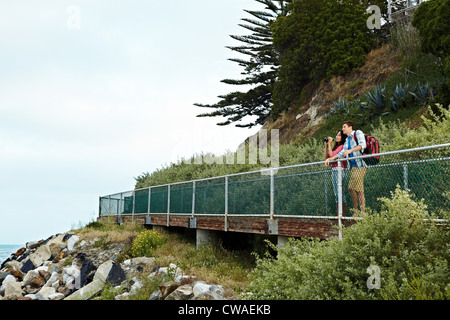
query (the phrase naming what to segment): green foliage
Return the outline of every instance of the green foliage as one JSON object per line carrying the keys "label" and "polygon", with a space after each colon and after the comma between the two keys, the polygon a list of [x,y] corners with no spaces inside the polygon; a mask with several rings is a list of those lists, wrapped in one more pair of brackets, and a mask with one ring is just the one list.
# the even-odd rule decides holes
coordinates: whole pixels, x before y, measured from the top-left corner
{"label": "green foliage", "polygon": [[331,108],[330,113],[329,115],[325,115],[325,117],[332,116],[346,116],[350,113],[350,109],[351,103],[340,97],[339,97],[338,101],[333,101],[334,106],[335,107]]}
{"label": "green foliage", "polygon": [[165,242],[165,239],[157,231],[151,230],[147,230],[140,233],[133,242],[131,250],[133,257],[139,257],[143,256],[150,257],[153,255],[154,250]]}
{"label": "green foliage", "polygon": [[[418,128],[412,129],[399,121],[384,122],[380,120],[364,128],[365,131],[378,138],[383,152],[444,143],[448,142],[448,132],[450,132],[450,110],[437,103],[434,107],[428,107],[428,116],[421,115],[424,124]],[[144,173],[136,178],[136,188],[142,188],[176,182],[187,181],[230,174],[257,170],[265,166],[258,164],[236,164],[227,164],[207,163],[195,164],[195,159],[198,155],[192,157],[190,162],[180,161],[161,168],[151,173]],[[292,144],[280,144],[279,149],[279,166],[286,166],[323,160],[323,142],[313,138],[299,146]],[[334,135],[342,125],[342,120],[337,117],[332,117],[327,120],[334,123],[329,132],[323,133],[323,135]],[[231,153],[235,159],[237,154]],[[218,158],[218,155],[209,154]]]}
{"label": "green foliage", "polygon": [[[272,247],[279,252],[276,259],[269,256],[257,259],[257,266],[250,276],[251,282],[247,290],[247,297],[254,299],[334,299],[338,300],[347,299],[450,299],[449,265],[450,259],[450,234],[448,226],[437,225],[433,214],[428,212],[422,201],[414,201],[408,193],[398,188],[390,198],[382,198],[383,208],[378,212],[370,212],[365,218],[351,227],[344,228],[342,242],[335,238],[325,241],[313,239],[292,240],[283,248]],[[381,289],[369,289],[367,285],[370,275],[367,270],[369,266],[376,266],[380,269]]]}
{"label": "green foliage", "polygon": [[365,95],[370,104],[376,108],[373,111],[372,115],[382,115],[384,106],[385,105],[386,91],[385,87],[383,87],[379,85],[377,85],[373,90],[366,93]]}
{"label": "green foliage", "polygon": [[[241,164],[237,163],[237,152],[228,152],[222,155],[217,155],[210,153],[192,156],[190,159],[184,159],[175,163],[171,163],[151,173],[147,172],[142,174],[135,178],[136,182],[135,189],[177,182],[187,181],[250,171],[258,170],[265,167],[269,167],[271,165],[253,164],[249,164],[247,151],[245,163]],[[312,139],[307,142],[302,144],[301,147],[294,145],[279,145],[279,166],[284,166],[302,163],[314,162],[322,160],[323,155],[322,144],[315,139]],[[225,160],[220,163],[206,163],[203,159],[207,156],[214,158],[219,158],[230,157],[234,160],[233,164],[225,164]],[[268,144],[268,152],[270,155],[272,145]]]}
{"label": "green foliage", "polygon": [[[212,117],[221,116],[226,118],[226,120],[217,124],[221,126],[237,123],[235,127],[251,127],[264,124],[270,112],[270,107],[272,103],[272,94],[273,86],[276,76],[276,70],[278,63],[278,57],[272,45],[272,33],[268,25],[278,16],[286,13],[286,4],[292,0],[255,0],[265,5],[266,11],[256,11],[244,10],[249,14],[258,20],[246,18],[241,19],[247,23],[238,25],[248,30],[252,31],[252,35],[239,36],[231,35],[232,38],[241,42],[241,46],[226,47],[233,51],[246,55],[250,60],[246,60],[234,58],[229,60],[237,63],[245,69],[241,74],[246,78],[237,80],[231,79],[225,79],[220,82],[227,83],[225,84],[247,86],[251,84],[252,88],[245,92],[235,91],[218,97],[222,100],[214,104],[205,104],[195,103],[196,106],[213,110],[212,112],[202,113],[196,117]],[[256,120],[252,119],[249,123],[243,124],[238,123],[249,116],[257,116]]]}
{"label": "green foliage", "polygon": [[381,123],[376,127],[373,126],[371,130],[370,129],[372,135],[377,137],[382,148],[383,152],[421,147],[429,145],[448,143],[448,134],[450,131],[450,110],[436,103],[435,109],[439,112],[434,112],[430,105],[428,108],[429,117],[422,115],[421,118],[424,123],[423,125],[416,129],[411,129],[407,126],[399,122],[391,122],[387,124],[381,121]]}
{"label": "green foliage", "polygon": [[421,50],[426,53],[430,53],[440,58],[441,60],[440,64],[447,78],[443,85],[442,93],[443,103],[446,105],[450,104],[450,53],[449,49],[450,45],[450,31],[448,23],[450,19],[450,0],[430,0],[421,4],[414,14],[414,19],[412,20],[412,24],[419,32],[421,43]]}
{"label": "green foliage", "polygon": [[272,25],[274,46],[280,53],[280,67],[278,71],[278,78],[273,91],[274,104],[272,111],[275,117],[283,111],[289,108],[299,96],[303,87],[312,80],[319,80],[336,75],[344,75],[363,64],[365,60],[366,53],[374,46],[374,36],[366,26],[367,15],[365,11],[368,5],[367,1],[347,0],[340,1],[328,0],[294,0],[290,6],[291,14],[287,16],[280,16]]}
{"label": "green foliage", "polygon": [[423,86],[420,82],[416,85],[415,90],[417,92],[410,92],[417,100],[423,103],[426,101],[428,94],[429,84],[427,83],[426,82]]}

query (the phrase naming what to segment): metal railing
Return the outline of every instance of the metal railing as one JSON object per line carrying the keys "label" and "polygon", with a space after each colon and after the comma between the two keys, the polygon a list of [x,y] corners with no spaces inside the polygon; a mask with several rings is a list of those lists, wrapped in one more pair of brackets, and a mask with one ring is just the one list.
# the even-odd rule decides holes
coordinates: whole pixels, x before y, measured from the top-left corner
{"label": "metal railing", "polygon": [[[169,222],[169,215],[212,216],[249,216],[264,216],[272,219],[278,217],[300,217],[338,219],[352,219],[353,198],[348,188],[350,172],[343,168],[346,158],[333,161],[339,165],[335,168],[324,166],[324,161],[280,167],[181,182],[155,186],[118,193],[100,197],[99,216],[118,215],[139,215],[166,215]],[[416,199],[423,199],[430,211],[449,210],[450,206],[448,198],[450,179],[449,161],[450,157],[450,143],[438,145],[382,153],[354,158],[364,159],[376,156],[381,157],[378,164],[368,166],[363,182],[366,207],[377,210],[381,207],[380,197],[389,197],[391,192],[398,186],[409,191]],[[333,173],[337,180],[333,185]]]}

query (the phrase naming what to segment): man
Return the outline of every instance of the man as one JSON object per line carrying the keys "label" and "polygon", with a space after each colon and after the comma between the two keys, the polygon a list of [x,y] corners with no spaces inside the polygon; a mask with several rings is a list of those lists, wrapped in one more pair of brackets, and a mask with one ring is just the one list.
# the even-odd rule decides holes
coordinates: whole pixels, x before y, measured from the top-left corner
{"label": "man", "polygon": [[[329,167],[329,162],[341,158],[348,158],[347,162],[350,173],[350,178],[348,187],[352,200],[354,209],[358,210],[358,203],[360,208],[361,212],[365,212],[365,203],[364,186],[363,182],[367,169],[365,162],[361,159],[355,159],[353,160],[350,158],[355,157],[362,156],[362,153],[366,147],[366,143],[364,133],[360,130],[355,131],[353,122],[349,121],[343,123],[342,132],[348,136],[341,152],[334,156],[329,158],[325,161],[325,165]],[[355,213],[354,216],[358,216]]]}

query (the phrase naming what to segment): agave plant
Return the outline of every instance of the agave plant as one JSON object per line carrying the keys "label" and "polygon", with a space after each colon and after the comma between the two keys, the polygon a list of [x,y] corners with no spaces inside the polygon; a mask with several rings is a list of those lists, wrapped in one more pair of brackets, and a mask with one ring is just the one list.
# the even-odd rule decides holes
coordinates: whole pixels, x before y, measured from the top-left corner
{"label": "agave plant", "polygon": [[327,118],[329,116],[331,117],[335,115],[347,115],[350,113],[350,109],[351,103],[346,101],[343,98],[339,97],[338,101],[333,101],[334,107],[331,108],[329,115],[325,114],[325,118]]}
{"label": "agave plant", "polygon": [[393,98],[395,97],[391,97],[389,100],[390,105],[392,110],[395,112],[399,110],[400,108],[400,104]]}
{"label": "agave plant", "polygon": [[376,108],[376,114],[382,114],[382,112],[385,102],[385,94],[386,90],[384,86],[382,87],[378,84],[373,90],[366,93],[365,96],[370,103]]}
{"label": "agave plant", "polygon": [[401,83],[399,84],[397,84],[395,90],[393,91],[393,95],[395,99],[399,102],[403,101],[406,97],[408,93],[409,89],[409,84],[407,84],[403,87]]}
{"label": "agave plant", "polygon": [[346,101],[343,98],[339,97],[338,101],[333,101],[333,103],[335,106],[335,110],[337,114],[348,115],[350,111],[349,109],[350,103]]}
{"label": "agave plant", "polygon": [[414,96],[417,100],[424,102],[425,102],[428,95],[428,90],[429,86],[428,82],[423,85],[419,82],[416,87],[415,90],[417,92],[411,92],[410,90],[410,94]]}

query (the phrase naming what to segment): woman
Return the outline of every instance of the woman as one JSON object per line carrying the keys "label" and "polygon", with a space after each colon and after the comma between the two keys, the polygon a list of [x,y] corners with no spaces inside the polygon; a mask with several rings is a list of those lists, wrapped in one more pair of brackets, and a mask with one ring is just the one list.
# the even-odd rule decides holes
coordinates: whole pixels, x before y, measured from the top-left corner
{"label": "woman", "polygon": [[[345,141],[347,137],[342,130],[338,130],[335,139],[335,143],[332,149],[331,144],[334,138],[329,137],[325,144],[325,160],[336,155],[343,149]],[[338,169],[337,171],[338,163],[336,162],[332,164],[332,180],[335,197],[336,206],[337,208],[337,212],[339,212],[338,201]],[[343,161],[341,162],[343,170],[342,171],[342,181],[345,181],[345,178],[347,170],[345,170],[347,167],[347,161]],[[342,194],[342,208],[343,216],[345,216],[346,210],[346,200],[344,192]]]}

